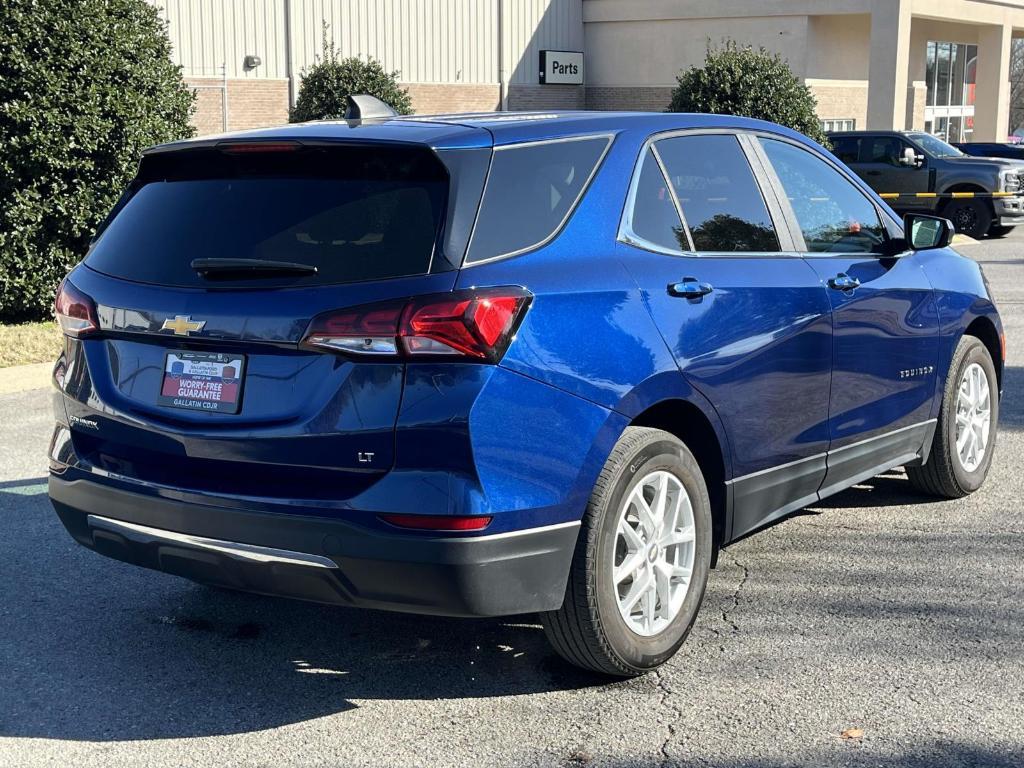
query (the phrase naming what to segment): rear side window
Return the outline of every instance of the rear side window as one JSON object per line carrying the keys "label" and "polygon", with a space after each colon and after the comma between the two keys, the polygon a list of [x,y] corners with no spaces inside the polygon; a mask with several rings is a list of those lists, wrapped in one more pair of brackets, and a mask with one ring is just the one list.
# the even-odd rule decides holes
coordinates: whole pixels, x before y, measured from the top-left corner
{"label": "rear side window", "polygon": [[513,145],[495,149],[480,209],[471,242],[467,262],[473,263],[516,254],[540,245],[557,233],[575,207],[611,141],[608,135],[566,140]]}
{"label": "rear side window", "polygon": [[666,181],[652,150],[648,149],[638,178],[632,207],[627,225],[629,229],[636,237],[649,243],[673,251],[685,251],[690,249],[687,239]]}
{"label": "rear side window", "polygon": [[97,271],[134,281],[184,287],[213,285],[192,268],[193,259],[225,258],[296,263],[316,268],[315,274],[273,274],[253,279],[239,278],[218,279],[216,284],[273,285],[338,284],[428,273],[445,213],[448,175],[429,149],[349,147],[309,148],[291,152],[230,154],[213,149],[191,150],[149,157],[143,162],[138,188],[105,229],[85,261]]}
{"label": "rear side window", "polygon": [[885,244],[886,236],[877,210],[864,194],[834,168],[814,154],[785,142],[771,139],[759,139],[782,185],[802,232],[806,251],[844,253],[880,252]]}
{"label": "rear side window", "polygon": [[833,148],[833,153],[838,159],[844,163],[856,163],[858,160],[858,150],[860,141],[858,137],[848,136],[831,137],[831,141]]}
{"label": "rear side window", "polygon": [[679,201],[682,212],[696,251],[721,252],[777,252],[780,248],[775,229],[756,180],[736,137],[727,133],[668,138],[657,142],[654,147],[662,160]]}

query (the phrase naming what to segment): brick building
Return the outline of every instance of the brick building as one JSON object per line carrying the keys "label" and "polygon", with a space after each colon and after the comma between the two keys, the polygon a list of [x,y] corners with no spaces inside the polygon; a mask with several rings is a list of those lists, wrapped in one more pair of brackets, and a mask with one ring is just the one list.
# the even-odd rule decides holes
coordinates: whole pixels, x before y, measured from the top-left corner
{"label": "brick building", "polygon": [[[1009,127],[1009,60],[1014,36],[1024,35],[1024,0],[718,0],[712,4],[700,0],[155,0],[167,20],[177,61],[199,96],[195,121],[202,134],[285,122],[304,70],[321,55],[324,27],[341,54],[376,58],[389,70],[398,70],[418,113],[511,109],[664,109],[679,70],[701,62],[707,45],[728,38],[780,52],[817,97],[819,116],[828,128],[918,128],[955,140],[993,140],[1005,138]],[[577,77],[541,77],[542,51],[581,52]]]}

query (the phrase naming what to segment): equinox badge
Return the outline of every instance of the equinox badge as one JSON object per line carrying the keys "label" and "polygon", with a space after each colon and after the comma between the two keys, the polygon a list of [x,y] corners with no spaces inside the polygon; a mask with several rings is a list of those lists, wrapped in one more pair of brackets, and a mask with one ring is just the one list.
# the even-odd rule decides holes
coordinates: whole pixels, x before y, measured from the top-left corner
{"label": "equinox badge", "polygon": [[192,321],[189,315],[177,315],[172,319],[165,319],[160,330],[172,330],[175,335],[186,336],[191,332],[199,332],[205,325],[205,321]]}

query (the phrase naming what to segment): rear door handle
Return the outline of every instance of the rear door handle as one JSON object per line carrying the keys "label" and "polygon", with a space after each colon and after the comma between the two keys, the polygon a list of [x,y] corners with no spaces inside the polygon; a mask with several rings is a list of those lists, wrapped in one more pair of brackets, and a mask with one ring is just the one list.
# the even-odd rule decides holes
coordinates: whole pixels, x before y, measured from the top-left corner
{"label": "rear door handle", "polygon": [[690,299],[699,298],[712,292],[713,288],[709,283],[701,282],[692,277],[685,277],[679,282],[673,283],[668,285],[668,291],[670,295]]}
{"label": "rear door handle", "polygon": [[860,280],[845,273],[841,273],[828,280],[829,287],[838,290],[847,291],[852,290],[860,286]]}

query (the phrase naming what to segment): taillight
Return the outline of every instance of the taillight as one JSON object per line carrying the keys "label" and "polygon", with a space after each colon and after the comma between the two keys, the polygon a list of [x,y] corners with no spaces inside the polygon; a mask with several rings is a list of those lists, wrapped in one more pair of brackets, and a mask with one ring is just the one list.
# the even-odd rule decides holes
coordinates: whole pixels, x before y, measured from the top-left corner
{"label": "taillight", "polygon": [[495,363],[500,360],[514,336],[532,298],[530,292],[518,287],[502,287],[469,290],[419,297],[404,301],[368,305],[325,313],[313,319],[301,345],[363,356],[411,357],[428,356]]}
{"label": "taillight", "polygon": [[60,285],[57,292],[55,302],[55,314],[58,323],[65,334],[72,337],[80,337],[85,336],[98,330],[99,326],[94,301],[65,278]]}
{"label": "taillight", "polygon": [[398,353],[397,332],[404,304],[378,304],[359,307],[322,314],[312,320],[304,338],[303,345],[356,354],[394,356]]}
{"label": "taillight", "polygon": [[488,526],[492,520],[492,516],[459,516],[437,515],[401,514],[382,514],[378,517],[385,522],[396,527],[409,529],[442,532],[454,532],[477,531],[482,530]]}

